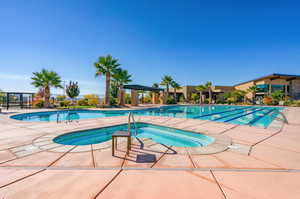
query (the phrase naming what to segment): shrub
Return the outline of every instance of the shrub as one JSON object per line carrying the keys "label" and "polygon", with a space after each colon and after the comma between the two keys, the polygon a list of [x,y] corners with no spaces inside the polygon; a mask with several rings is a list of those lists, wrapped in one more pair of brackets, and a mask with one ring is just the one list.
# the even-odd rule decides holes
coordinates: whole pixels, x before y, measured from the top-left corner
{"label": "shrub", "polygon": [[167,104],[176,104],[176,102],[174,98],[172,97],[168,97],[167,102]]}
{"label": "shrub", "polygon": [[282,91],[276,90],[278,91],[275,91],[272,93],[271,94],[273,101],[273,103],[277,105],[279,102],[280,101],[284,100],[284,93]]}
{"label": "shrub", "polygon": [[296,100],[292,102],[291,105],[291,106],[295,106],[300,107],[300,100]]}
{"label": "shrub", "polygon": [[44,100],[38,99],[40,100],[37,100],[33,101],[33,107],[40,108],[44,107]]}
{"label": "shrub", "polygon": [[192,102],[194,103],[198,103],[200,98],[198,94],[196,93],[192,93],[191,98]]}
{"label": "shrub", "polygon": [[152,100],[151,96],[147,95],[144,97],[144,103],[151,103],[152,101]]}
{"label": "shrub", "polygon": [[110,102],[111,107],[112,106],[116,106],[118,103],[118,99],[113,97],[111,97]]}
{"label": "shrub", "polygon": [[273,100],[272,99],[270,96],[265,96],[263,99],[263,103],[266,105],[272,105]]}
{"label": "shrub", "polygon": [[84,99],[86,99],[88,103],[88,105],[95,106],[99,104],[100,103],[99,96],[94,94],[87,94],[89,95],[84,95]]}
{"label": "shrub", "polygon": [[69,100],[63,100],[65,101],[60,101],[59,104],[61,107],[65,107],[70,105],[71,103],[71,101]]}
{"label": "shrub", "polygon": [[184,103],[185,101],[185,99],[183,95],[180,95],[179,100],[179,102]]}
{"label": "shrub", "polygon": [[209,100],[207,99],[205,99],[204,102],[204,104],[209,104]]}
{"label": "shrub", "polygon": [[125,104],[131,104],[131,99],[130,94],[126,93],[125,94]]}
{"label": "shrub", "polygon": [[66,96],[62,95],[58,95],[56,98],[57,101],[64,101],[66,98]]}
{"label": "shrub", "polygon": [[86,99],[82,98],[84,99],[80,99],[77,101],[77,105],[82,106],[87,106],[88,104],[88,103],[87,99]]}

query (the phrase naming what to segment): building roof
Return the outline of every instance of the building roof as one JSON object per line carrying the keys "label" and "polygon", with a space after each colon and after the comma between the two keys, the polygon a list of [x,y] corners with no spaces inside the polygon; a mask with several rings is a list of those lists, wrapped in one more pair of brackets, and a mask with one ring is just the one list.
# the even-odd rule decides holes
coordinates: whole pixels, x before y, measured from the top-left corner
{"label": "building roof", "polygon": [[140,90],[147,91],[152,91],[157,92],[165,90],[161,88],[150,87],[141,85],[131,84],[133,85],[124,85],[123,88],[128,89]]}
{"label": "building roof", "polygon": [[292,80],[298,78],[300,78],[300,75],[294,75],[286,74],[275,73],[268,75],[258,78],[250,80],[240,83],[233,85],[236,86],[247,83],[252,81],[256,81],[266,79],[266,78],[269,79],[275,79],[280,78],[288,80]]}

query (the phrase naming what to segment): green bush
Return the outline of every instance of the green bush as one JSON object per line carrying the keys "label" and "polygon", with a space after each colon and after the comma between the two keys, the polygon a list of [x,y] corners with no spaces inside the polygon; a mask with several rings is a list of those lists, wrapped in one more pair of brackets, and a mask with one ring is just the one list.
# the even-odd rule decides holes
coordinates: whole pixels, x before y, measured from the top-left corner
{"label": "green bush", "polygon": [[204,102],[204,104],[209,104],[209,100],[207,99],[205,99]]}
{"label": "green bush", "polygon": [[113,97],[111,97],[110,102],[111,107],[112,106],[116,106],[118,103],[118,99]]}
{"label": "green bush", "polygon": [[184,103],[185,101],[185,99],[183,95],[180,95],[179,100],[179,102]]}
{"label": "green bush", "polygon": [[71,103],[71,101],[69,100],[63,100],[65,101],[60,101],[59,103],[60,107],[65,107],[70,105]]}
{"label": "green bush", "polygon": [[289,100],[285,100],[283,104],[285,106],[290,106],[292,103],[293,102]]}
{"label": "green bush", "polygon": [[300,100],[297,100],[293,101],[291,105],[294,106],[300,107]]}
{"label": "green bush", "polygon": [[192,93],[191,98],[192,102],[195,103],[199,103],[199,99],[200,99],[199,95],[196,93]]}
{"label": "green bush", "polygon": [[77,101],[77,105],[82,106],[88,106],[89,104],[88,105],[88,100],[86,99],[80,99]]}
{"label": "green bush", "polygon": [[125,104],[131,104],[131,98],[130,94],[126,93],[125,94]]}
{"label": "green bush", "polygon": [[88,103],[88,105],[93,106],[99,105],[100,103],[99,96],[94,94],[87,94],[89,95],[84,95],[84,99],[86,99]]}
{"label": "green bush", "polygon": [[44,106],[44,100],[38,100],[34,102],[34,107],[39,108],[43,108]]}
{"label": "green bush", "polygon": [[58,95],[56,98],[57,101],[64,101],[66,98],[66,96],[62,95]]}
{"label": "green bush", "polygon": [[176,104],[176,102],[174,98],[172,97],[168,97],[167,102],[167,104]]}

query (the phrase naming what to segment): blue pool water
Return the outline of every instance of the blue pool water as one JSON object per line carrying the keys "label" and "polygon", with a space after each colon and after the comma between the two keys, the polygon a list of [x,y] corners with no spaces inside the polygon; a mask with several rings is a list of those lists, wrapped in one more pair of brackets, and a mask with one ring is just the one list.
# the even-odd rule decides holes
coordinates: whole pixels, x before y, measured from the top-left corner
{"label": "blue pool water", "polygon": [[[135,131],[133,128],[131,131],[133,136],[135,136],[138,138],[149,138],[158,143],[170,146],[185,147],[189,147],[206,146],[214,141],[214,138],[201,134],[170,128],[154,125],[143,123],[137,123],[137,134],[135,135]],[[127,131],[129,126],[125,125],[121,125],[115,126],[96,129],[74,132],[61,135],[52,140],[56,143],[67,145],[84,145],[95,144],[107,141],[112,138],[112,133],[116,131]]]}
{"label": "blue pool water", "polygon": [[[223,106],[219,105],[211,106],[204,105],[204,106],[197,105],[193,106],[164,106],[164,107],[139,110],[132,111],[135,115],[148,116],[162,116],[184,118],[188,118],[206,120],[244,125],[258,126],[263,127],[267,127],[271,124],[274,119],[283,108],[275,107],[267,107],[245,106]],[[71,110],[69,111],[63,111],[41,112],[21,114],[17,115],[11,116],[11,118],[24,121],[36,122],[39,121],[56,121],[59,112],[59,120],[61,121],[70,119],[75,120],[97,118],[107,117],[120,116],[128,115],[129,111],[122,110],[116,111],[109,111],[87,110]]]}

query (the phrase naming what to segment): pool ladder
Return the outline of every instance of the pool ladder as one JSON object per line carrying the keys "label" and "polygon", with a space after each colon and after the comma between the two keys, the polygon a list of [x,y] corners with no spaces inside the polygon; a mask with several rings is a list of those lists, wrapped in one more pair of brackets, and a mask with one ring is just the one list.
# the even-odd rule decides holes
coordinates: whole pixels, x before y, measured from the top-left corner
{"label": "pool ladder", "polygon": [[[70,110],[68,109],[66,113],[67,113],[66,122],[67,123],[69,123],[73,121],[70,116]],[[63,120],[60,120],[60,111],[57,111],[57,117],[56,122],[59,123]]]}
{"label": "pool ladder", "polygon": [[131,119],[134,125],[135,131],[134,132],[134,136],[137,136],[137,127],[136,122],[134,116],[132,112],[130,112],[128,118],[128,131],[130,134],[131,130]]}
{"label": "pool ladder", "polygon": [[287,119],[284,113],[283,113],[279,111],[277,112],[272,112],[270,115],[271,118],[274,114],[280,114],[282,116],[283,120],[283,121],[285,124],[289,124]]}

